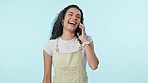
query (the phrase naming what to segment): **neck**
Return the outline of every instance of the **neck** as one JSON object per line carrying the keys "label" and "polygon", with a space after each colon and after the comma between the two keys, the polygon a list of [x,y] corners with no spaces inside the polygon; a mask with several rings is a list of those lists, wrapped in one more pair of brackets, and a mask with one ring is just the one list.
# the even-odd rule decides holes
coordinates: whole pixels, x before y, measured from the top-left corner
{"label": "neck", "polygon": [[68,32],[64,31],[66,32],[63,31],[63,35],[62,33],[61,38],[64,40],[70,40],[74,38],[75,37],[75,33]]}

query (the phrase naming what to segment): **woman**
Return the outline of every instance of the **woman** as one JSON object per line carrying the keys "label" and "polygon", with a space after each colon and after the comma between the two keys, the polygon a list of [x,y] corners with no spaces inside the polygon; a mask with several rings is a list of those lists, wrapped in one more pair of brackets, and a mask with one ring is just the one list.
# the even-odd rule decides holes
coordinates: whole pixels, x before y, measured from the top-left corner
{"label": "woman", "polygon": [[91,38],[87,35],[85,33],[85,27],[83,24],[83,13],[81,9],[76,5],[69,5],[60,12],[54,23],[52,33],[49,41],[45,44],[43,52],[44,58],[44,74],[43,83],[50,83],[52,82],[52,78],[51,74],[52,70],[52,64],[53,62],[54,71],[54,75],[53,82],[56,83],[88,83],[87,80],[87,74],[85,69],[86,65],[86,61],[88,61],[88,63],[91,69],[93,70],[97,69],[99,62],[95,54],[94,49],[93,42]]}

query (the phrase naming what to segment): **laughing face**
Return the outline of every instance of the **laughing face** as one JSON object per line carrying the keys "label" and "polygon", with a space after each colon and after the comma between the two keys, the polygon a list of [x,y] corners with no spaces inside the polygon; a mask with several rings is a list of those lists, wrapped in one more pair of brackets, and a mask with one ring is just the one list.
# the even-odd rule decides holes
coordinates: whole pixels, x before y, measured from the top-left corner
{"label": "laughing face", "polygon": [[69,8],[66,13],[63,21],[63,29],[68,30],[71,32],[75,32],[76,28],[77,28],[81,21],[81,15],[80,11],[76,8]]}

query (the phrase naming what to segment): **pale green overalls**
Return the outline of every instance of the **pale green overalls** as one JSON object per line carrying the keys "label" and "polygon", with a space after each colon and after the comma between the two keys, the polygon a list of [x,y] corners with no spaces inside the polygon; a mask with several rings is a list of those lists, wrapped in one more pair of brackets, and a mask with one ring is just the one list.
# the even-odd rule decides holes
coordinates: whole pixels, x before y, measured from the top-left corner
{"label": "pale green overalls", "polygon": [[86,81],[88,81],[86,72],[85,71],[83,66],[82,55],[82,47],[79,43],[78,49],[79,50],[74,52],[68,53],[59,53],[58,44],[58,38],[56,39],[57,43],[56,41],[56,47],[54,53],[54,69],[55,73],[54,71],[55,75],[53,81],[55,83],[89,83]]}

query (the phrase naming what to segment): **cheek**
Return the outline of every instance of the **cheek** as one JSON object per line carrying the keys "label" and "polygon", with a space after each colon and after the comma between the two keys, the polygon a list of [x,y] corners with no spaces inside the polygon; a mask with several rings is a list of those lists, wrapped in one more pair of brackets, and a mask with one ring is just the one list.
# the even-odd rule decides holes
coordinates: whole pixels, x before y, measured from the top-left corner
{"label": "cheek", "polygon": [[78,25],[82,22],[80,21],[76,22],[79,24],[76,25]]}
{"label": "cheek", "polygon": [[78,23],[81,23],[81,19],[78,19]]}
{"label": "cheek", "polygon": [[67,21],[65,21],[64,20],[63,25],[66,25],[67,23]]}
{"label": "cheek", "polygon": [[63,20],[62,21],[62,25],[64,26],[67,22],[65,19]]}
{"label": "cheek", "polygon": [[68,23],[68,18],[64,18],[63,21],[63,23]]}

